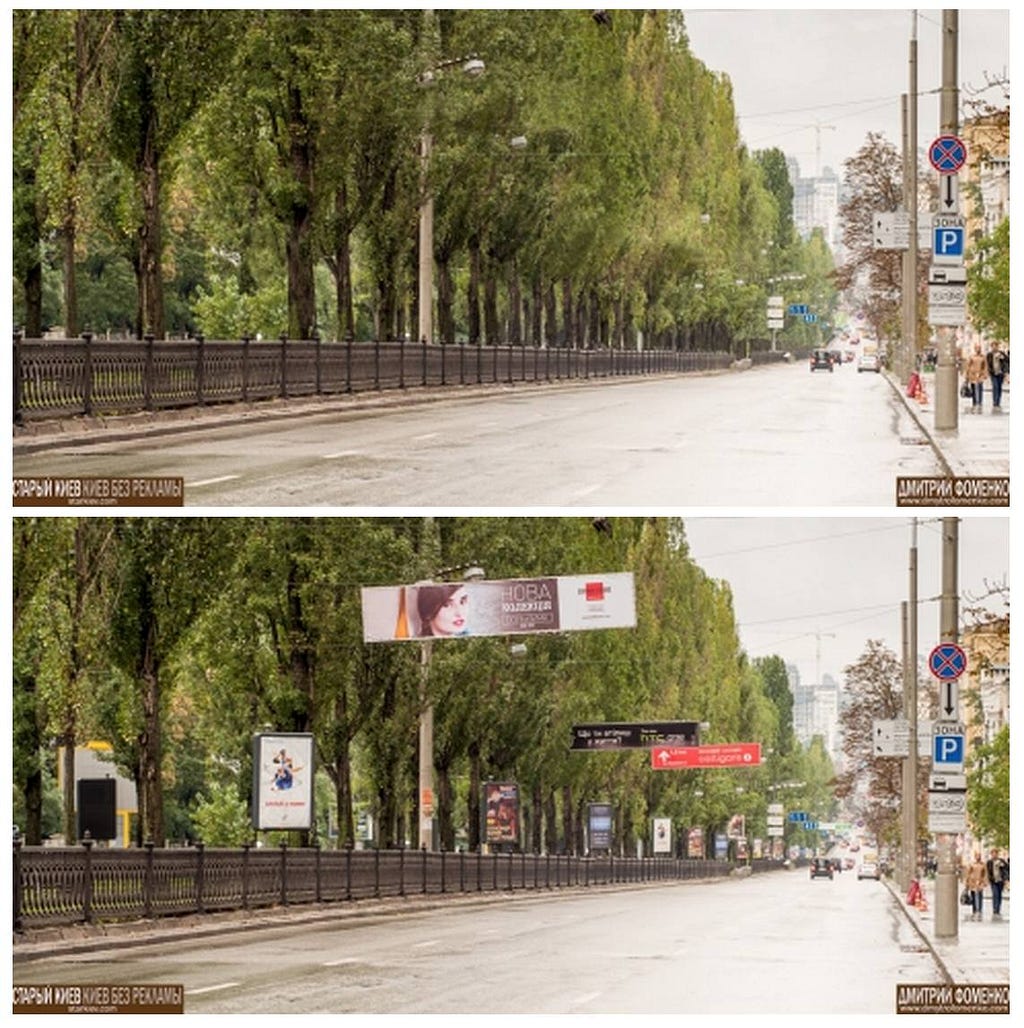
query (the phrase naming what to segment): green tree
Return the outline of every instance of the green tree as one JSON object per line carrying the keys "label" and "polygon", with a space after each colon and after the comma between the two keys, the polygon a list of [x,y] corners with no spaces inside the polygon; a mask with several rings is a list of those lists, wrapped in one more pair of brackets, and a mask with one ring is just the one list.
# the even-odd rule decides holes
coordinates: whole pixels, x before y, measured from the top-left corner
{"label": "green tree", "polygon": [[174,170],[176,151],[198,109],[217,87],[219,75],[233,45],[237,13],[225,11],[128,10],[115,13],[115,77],[117,84],[109,112],[110,130],[106,145],[133,177],[134,265],[138,287],[137,336],[149,334],[162,339],[165,333],[163,204]]}
{"label": "green tree", "polygon": [[1010,837],[1010,749],[1009,726],[1005,724],[991,741],[972,750],[968,767],[968,812],[972,829],[977,837],[991,840],[992,846],[1009,847]]}
{"label": "green tree", "polygon": [[971,319],[976,328],[992,338],[1006,342],[1010,340],[1010,239],[1009,218],[1005,218],[988,236],[980,240],[974,248],[974,258],[969,275],[968,301]]}
{"label": "green tree", "polygon": [[252,839],[252,829],[248,806],[231,784],[212,782],[204,792],[197,794],[192,818],[201,839],[209,847],[240,847]]}

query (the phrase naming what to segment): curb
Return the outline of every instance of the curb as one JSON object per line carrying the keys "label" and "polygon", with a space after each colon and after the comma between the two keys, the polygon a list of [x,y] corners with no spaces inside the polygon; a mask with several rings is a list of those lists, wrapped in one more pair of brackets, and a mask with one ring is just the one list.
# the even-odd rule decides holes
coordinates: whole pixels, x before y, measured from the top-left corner
{"label": "curb", "polygon": [[910,403],[899,383],[890,371],[885,370],[883,374],[909,414],[927,440],[933,452],[941,465],[946,476],[950,478],[957,477],[952,467],[936,441],[931,431],[925,424],[919,415],[919,411]]}
{"label": "curb", "polygon": [[911,914],[899,893],[889,879],[883,879],[883,883],[889,891],[896,905],[900,910],[916,934],[927,948],[947,985],[952,985],[956,984],[945,963],[930,939],[921,926]]}

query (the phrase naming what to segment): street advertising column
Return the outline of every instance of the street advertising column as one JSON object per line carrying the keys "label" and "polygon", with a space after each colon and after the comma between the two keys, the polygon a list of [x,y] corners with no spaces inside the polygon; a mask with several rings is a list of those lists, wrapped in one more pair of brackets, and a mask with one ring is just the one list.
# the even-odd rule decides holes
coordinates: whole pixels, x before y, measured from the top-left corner
{"label": "street advertising column", "polygon": [[487,782],[484,789],[485,803],[484,817],[485,841],[491,849],[514,850],[519,843],[519,795],[518,784],[513,782]]}
{"label": "street advertising column", "polygon": [[588,829],[589,849],[591,853],[600,852],[609,852],[612,848],[614,812],[612,805],[605,803],[589,803],[588,808]]}
{"label": "street advertising column", "polygon": [[252,817],[255,830],[310,830],[313,823],[313,738],[312,734],[284,733],[280,734],[262,734],[254,737],[253,751],[254,784]]}

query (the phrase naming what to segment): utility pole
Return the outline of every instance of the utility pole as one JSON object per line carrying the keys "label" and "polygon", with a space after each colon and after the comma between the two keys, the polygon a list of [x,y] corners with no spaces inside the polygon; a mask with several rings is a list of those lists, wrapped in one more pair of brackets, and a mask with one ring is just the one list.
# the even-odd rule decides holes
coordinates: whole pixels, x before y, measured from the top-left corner
{"label": "utility pole", "polygon": [[[937,857],[938,862],[935,901],[935,938],[955,939],[958,935],[958,881],[954,859],[954,834],[942,833],[936,835]],[[959,518],[942,519],[942,590],[940,604],[940,641],[957,643],[959,631],[958,580]]]}
{"label": "utility pole", "polygon": [[903,256],[902,277],[902,292],[903,360],[899,376],[904,384],[914,370],[917,347],[918,300],[918,235],[918,177],[917,173],[918,147],[918,67],[917,44],[917,11],[913,13],[912,32],[909,48],[909,93],[904,99],[904,149],[903,160],[904,182],[904,201],[908,219],[908,246]]}
{"label": "utility pole", "polygon": [[902,794],[901,887],[906,890],[917,875],[917,721],[918,579],[917,519],[912,519],[912,538],[909,556],[909,587],[904,619],[905,633],[903,679],[904,693],[904,715],[908,723],[908,755],[903,759]]}
{"label": "utility pole", "polygon": [[[938,359],[935,383],[935,411],[934,424],[937,431],[957,433],[959,412],[958,389],[954,328],[941,325],[938,329]],[[942,135],[956,136],[959,128],[958,107],[958,10],[944,10],[942,24],[942,84],[940,100],[940,127]]]}

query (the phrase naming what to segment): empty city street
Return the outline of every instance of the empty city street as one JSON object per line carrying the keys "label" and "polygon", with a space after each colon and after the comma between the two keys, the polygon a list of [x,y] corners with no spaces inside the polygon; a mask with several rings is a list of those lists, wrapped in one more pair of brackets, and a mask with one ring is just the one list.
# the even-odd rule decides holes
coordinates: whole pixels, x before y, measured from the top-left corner
{"label": "empty city street", "polygon": [[606,505],[641,506],[893,506],[896,476],[942,474],[931,448],[884,377],[847,364],[831,372],[812,372],[801,362],[733,373],[561,384],[538,388],[515,388],[484,396],[458,392],[425,404],[392,404],[357,411],[342,404],[304,416],[175,425],[176,431],[122,433],[115,425],[44,446],[29,436],[15,444],[14,476],[183,476],[186,506],[476,507]]}
{"label": "empty city street", "polygon": [[940,982],[934,961],[882,882],[858,880],[853,871],[829,880],[811,880],[806,868],[712,881],[521,899],[399,915],[368,923],[339,913],[337,920],[196,940],[187,931],[158,945],[61,956],[14,966],[14,983],[183,984],[186,1013],[702,1014],[893,1014],[896,984]]}

